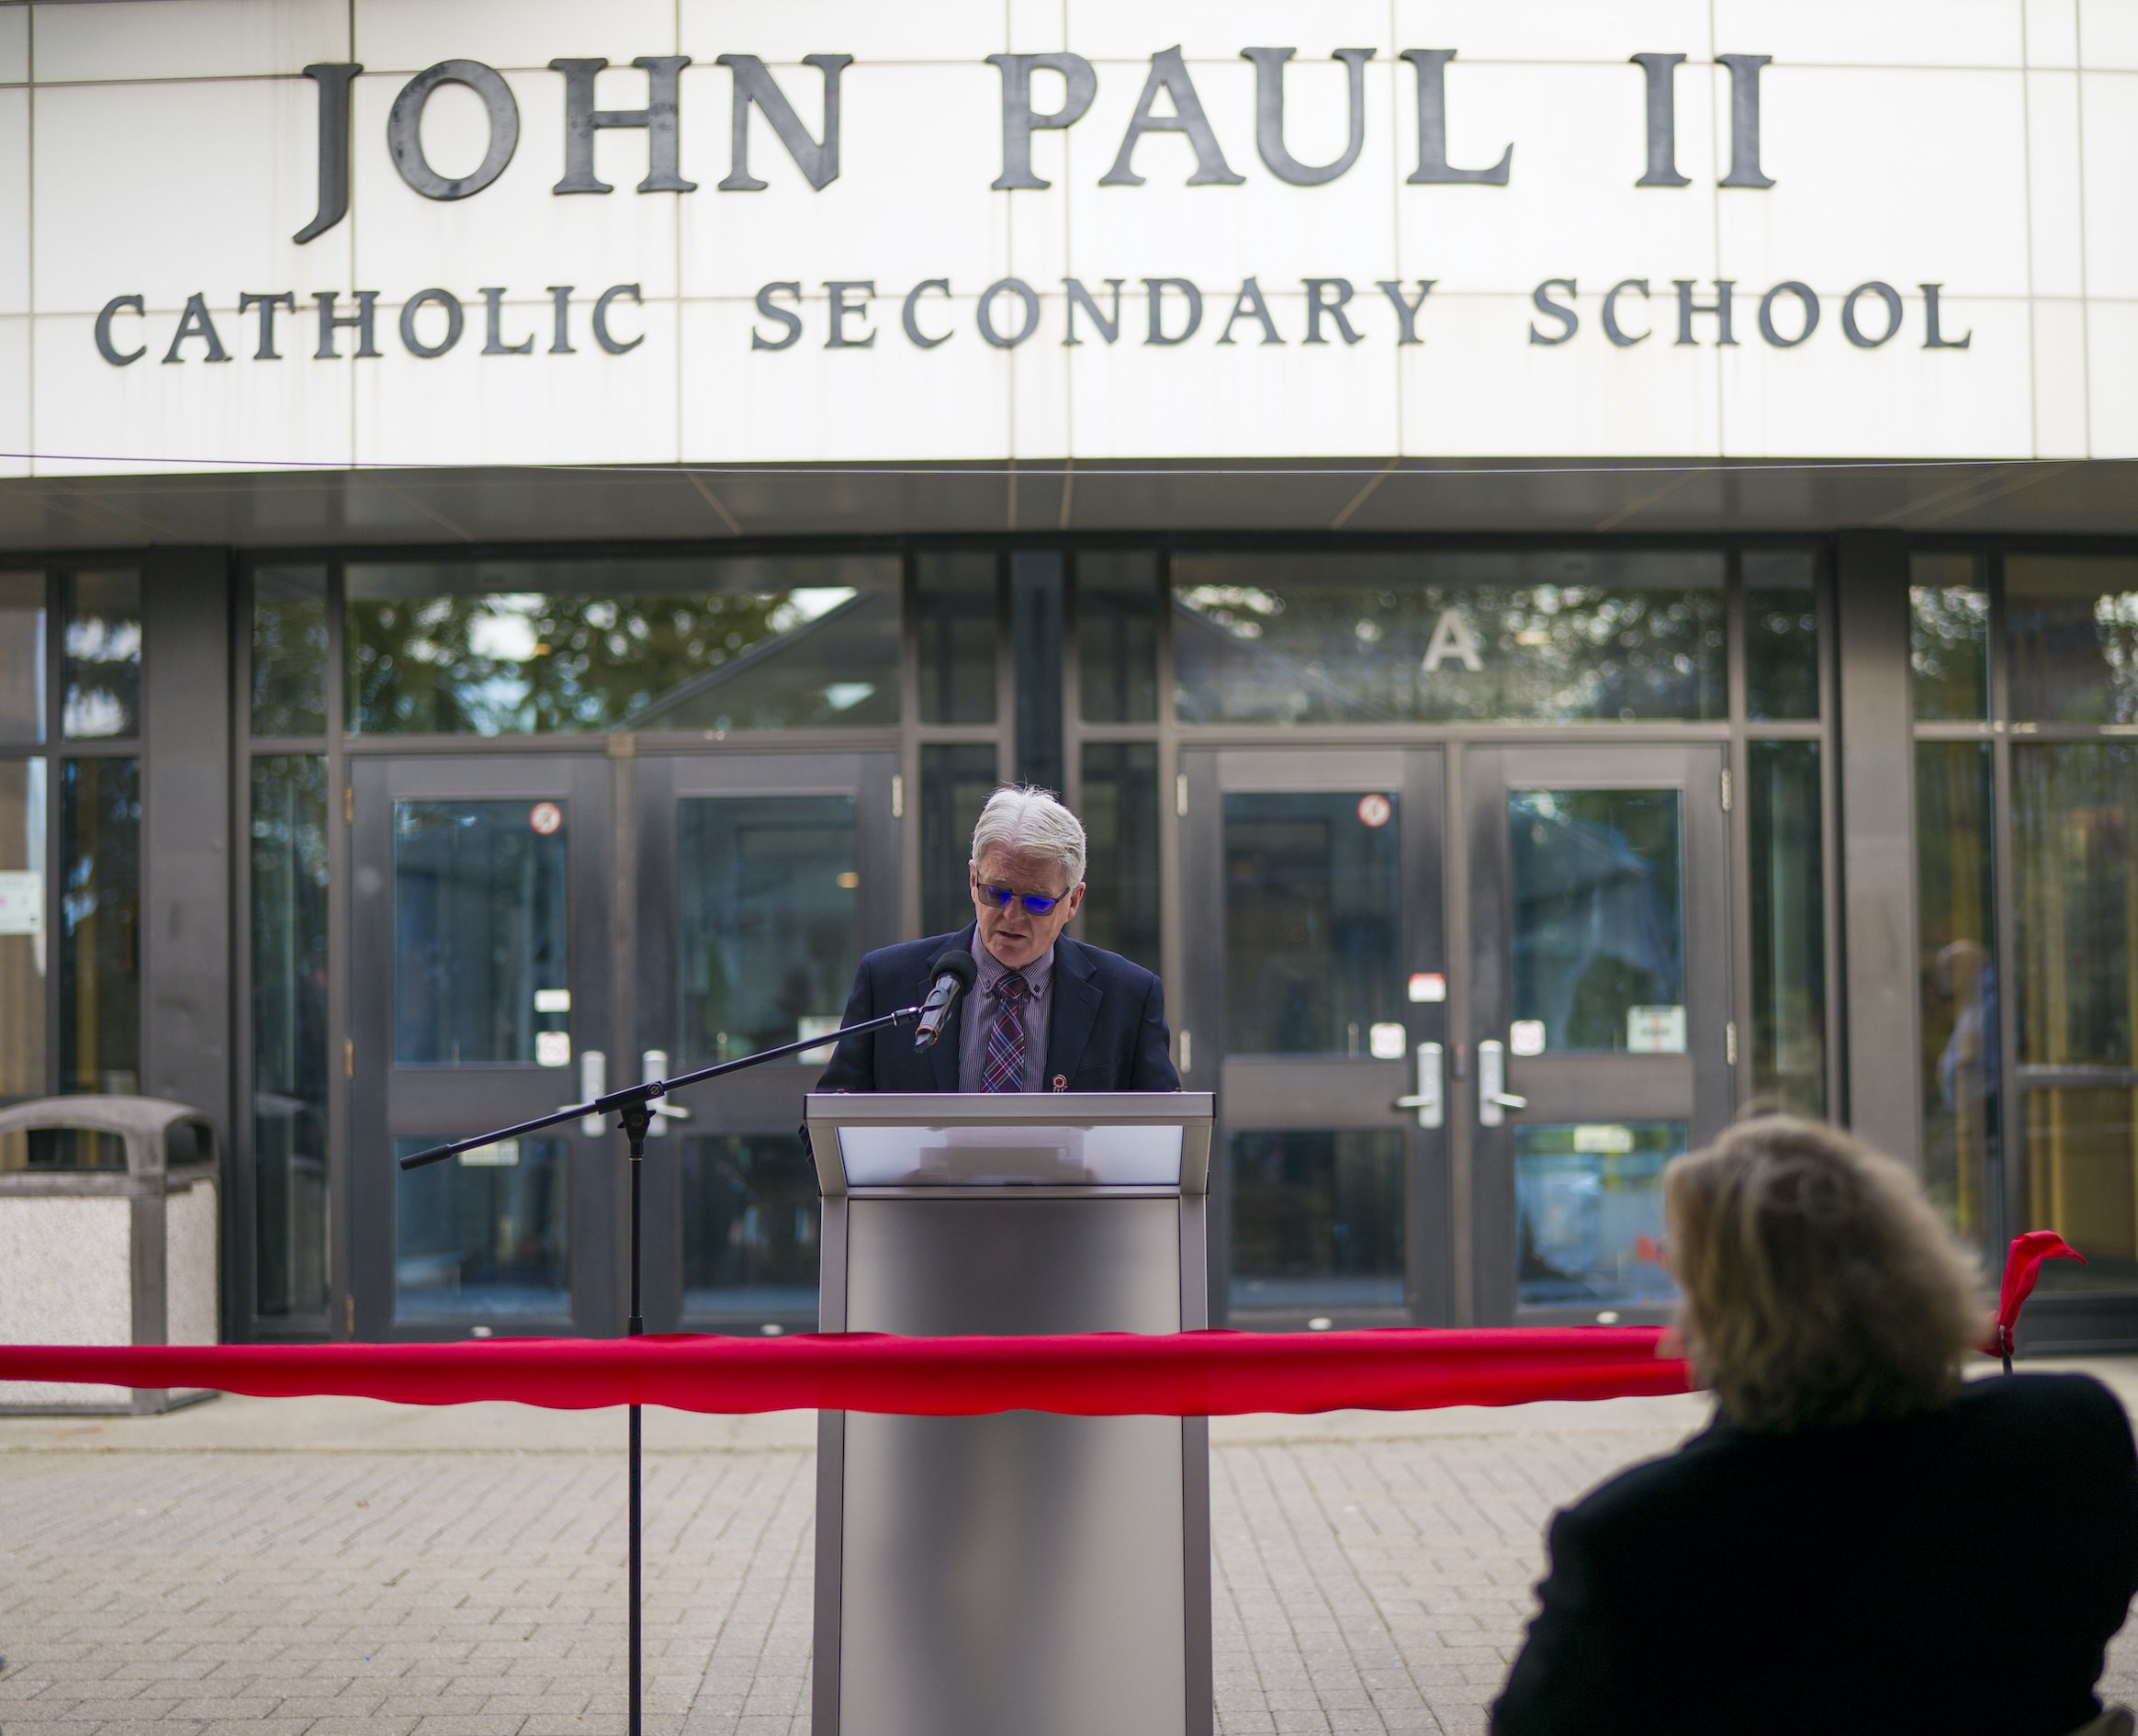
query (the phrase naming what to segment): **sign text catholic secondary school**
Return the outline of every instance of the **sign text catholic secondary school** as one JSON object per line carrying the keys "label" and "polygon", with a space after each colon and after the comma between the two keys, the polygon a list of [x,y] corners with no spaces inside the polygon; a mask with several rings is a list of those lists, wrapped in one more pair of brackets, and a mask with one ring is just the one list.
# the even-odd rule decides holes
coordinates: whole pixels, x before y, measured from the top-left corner
{"label": "sign text catholic secondary school", "polygon": [[[757,289],[751,350],[866,349],[900,343],[926,352],[959,341],[1008,350],[1033,342],[1114,346],[1420,344],[1428,341],[1435,279],[1355,278],[1333,269],[1326,276],[1205,283],[1183,275],[1068,276],[1044,285],[1008,276],[981,287],[961,317],[947,275],[893,284],[861,276],[810,283],[774,276]],[[645,342],[629,311],[645,299],[638,282],[597,287],[490,285],[314,291],[302,308],[294,290],[195,291],[176,316],[150,316],[141,294],[113,295],[93,324],[96,349],[115,367],[157,356],[163,365],[376,357],[394,336],[377,304],[399,305],[389,326],[411,356],[435,360],[466,343],[489,356],[631,352]],[[1543,278],[1531,292],[1525,342],[1547,349],[1577,344],[1799,347],[1823,331],[1861,351],[1906,341],[1931,350],[1967,350],[1972,333],[1947,330],[1941,283],[1917,283],[1919,306],[1876,276],[1824,299],[1802,279],[1744,287],[1728,278],[1654,280],[1631,268],[1592,280],[1592,321],[1579,307],[1580,274]],[[1137,103],[1097,186],[1150,190],[1138,149],[1152,133],[1179,135],[1194,163],[1180,186],[1221,189],[1246,185],[1250,172],[1300,188],[1330,185],[1353,169],[1367,143],[1366,48],[1335,51],[1347,82],[1346,144],[1326,162],[1302,162],[1287,143],[1287,47],[1243,47],[1256,78],[1254,141],[1220,139],[1177,46],[1150,55]],[[476,197],[513,167],[521,130],[518,101],[502,73],[478,60],[451,59],[414,75],[394,98],[380,147],[412,192],[435,202]],[[595,175],[594,135],[608,129],[644,131],[648,166],[635,193],[690,197],[705,189],[686,175],[679,77],[690,56],[638,56],[648,99],[639,109],[596,108],[595,80],[607,60],[563,57],[564,149],[555,196],[605,196],[619,190]],[[817,84],[819,122],[812,130],[761,58],[739,53],[715,57],[732,76],[726,173],[711,190],[717,195],[768,192],[751,160],[751,116],[760,117],[813,194],[840,176],[842,84],[855,57],[830,52],[803,56]],[[1034,135],[1086,125],[1101,73],[1086,57],[1063,52],[986,55],[1000,76],[993,189],[1009,197],[1051,186],[1034,169]],[[1514,182],[1518,140],[1488,163],[1449,160],[1449,49],[1403,49],[1414,100],[1407,186],[1505,188]],[[350,212],[352,89],[362,65],[337,62],[303,69],[318,89],[317,213],[292,239],[306,244],[337,227]],[[1694,184],[1677,168],[1677,78],[1684,53],[1639,51],[1642,99],[1626,117],[1646,141],[1640,186],[1682,197]],[[1718,186],[1757,194],[1776,185],[1761,168],[1761,54],[1727,53],[1730,163]],[[443,175],[426,156],[421,125],[433,93],[450,84],[475,93],[488,119],[484,155],[467,175]],[[546,317],[506,304],[540,299]]]}

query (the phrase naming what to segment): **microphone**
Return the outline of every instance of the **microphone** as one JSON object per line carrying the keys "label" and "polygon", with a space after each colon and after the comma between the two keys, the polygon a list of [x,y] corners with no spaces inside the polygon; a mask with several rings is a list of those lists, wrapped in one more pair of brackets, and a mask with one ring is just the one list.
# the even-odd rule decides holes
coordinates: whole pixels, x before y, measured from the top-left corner
{"label": "microphone", "polygon": [[917,1051],[925,1051],[933,1047],[959,998],[973,986],[978,969],[968,949],[948,949],[938,957],[931,968],[933,985],[922,1009],[914,1041]]}

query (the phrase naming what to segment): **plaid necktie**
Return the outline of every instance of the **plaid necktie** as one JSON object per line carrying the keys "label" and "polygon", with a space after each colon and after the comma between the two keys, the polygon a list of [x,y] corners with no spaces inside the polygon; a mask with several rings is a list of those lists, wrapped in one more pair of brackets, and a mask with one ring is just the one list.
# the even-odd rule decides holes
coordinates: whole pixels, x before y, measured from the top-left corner
{"label": "plaid necktie", "polygon": [[993,1093],[1021,1092],[1025,1088],[1027,1038],[1023,1012],[1028,986],[1021,975],[1010,973],[1000,977],[992,991],[997,1003],[997,1013],[988,1031],[982,1083],[983,1090]]}

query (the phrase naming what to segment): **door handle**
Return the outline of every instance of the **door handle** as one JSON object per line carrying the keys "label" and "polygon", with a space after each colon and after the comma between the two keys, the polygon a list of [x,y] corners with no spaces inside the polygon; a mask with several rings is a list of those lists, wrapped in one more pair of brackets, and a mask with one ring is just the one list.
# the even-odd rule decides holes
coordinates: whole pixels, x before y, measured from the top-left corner
{"label": "door handle", "polygon": [[[691,1111],[658,1099],[649,1105],[650,1118],[647,1133],[649,1137],[666,1136],[668,1121],[691,1119]],[[667,1076],[670,1059],[669,1052],[649,1048],[642,1053],[641,1083],[655,1081]]]}
{"label": "door handle", "polygon": [[1527,1109],[1527,1099],[1506,1091],[1506,1055],[1504,1043],[1496,1040],[1486,1040],[1478,1044],[1479,1126],[1493,1129],[1503,1124],[1506,1109]]}
{"label": "door handle", "polygon": [[[606,1060],[603,1052],[594,1049],[581,1050],[580,1060],[580,1093],[581,1101],[592,1101],[606,1093]],[[580,1118],[580,1126],[582,1136],[598,1137],[603,1133],[603,1121],[600,1115],[590,1115]]]}
{"label": "door handle", "polygon": [[1445,1124],[1445,1106],[1442,1044],[1435,1043],[1421,1043],[1415,1048],[1416,1087],[1414,1093],[1394,1099],[1391,1108],[1416,1110],[1417,1124],[1423,1129],[1437,1129]]}

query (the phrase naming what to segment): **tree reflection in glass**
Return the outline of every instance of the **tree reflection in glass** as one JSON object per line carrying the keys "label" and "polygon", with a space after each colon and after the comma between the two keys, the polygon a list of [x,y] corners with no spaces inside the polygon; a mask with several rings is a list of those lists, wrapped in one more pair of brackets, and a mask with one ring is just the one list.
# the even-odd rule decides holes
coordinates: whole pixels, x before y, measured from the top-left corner
{"label": "tree reflection in glass", "polygon": [[748,559],[366,564],[347,569],[350,728],[360,733],[495,735],[604,730],[715,730],[883,725],[898,720],[898,564],[895,558],[872,556]]}

